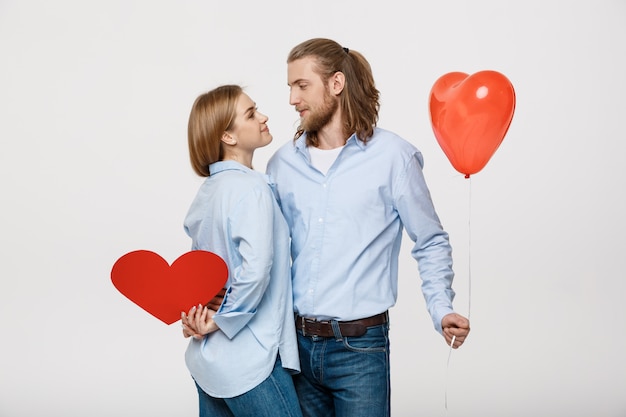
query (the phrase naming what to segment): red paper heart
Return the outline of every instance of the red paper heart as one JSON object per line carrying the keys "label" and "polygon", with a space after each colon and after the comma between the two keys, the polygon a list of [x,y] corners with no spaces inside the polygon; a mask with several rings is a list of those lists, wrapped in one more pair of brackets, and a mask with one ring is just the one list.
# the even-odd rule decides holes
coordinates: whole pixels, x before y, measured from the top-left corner
{"label": "red paper heart", "polygon": [[481,71],[470,75],[460,72],[451,72],[440,77],[432,87],[429,100],[430,114],[433,131],[440,146],[455,169],[464,174],[466,178],[482,169],[487,163],[502,142],[511,122],[515,107],[515,94],[512,84],[505,76],[495,71]]}
{"label": "red paper heart", "polygon": [[228,275],[228,269],[223,259],[211,252],[199,250],[187,252],[174,261],[171,266],[159,255],[153,252],[144,250],[138,250],[126,254],[117,260],[113,266],[111,273],[111,279],[114,285],[123,295],[143,309],[160,320],[169,325],[179,320],[182,311],[187,312],[191,307],[200,303],[205,304],[215,296],[225,285]]}

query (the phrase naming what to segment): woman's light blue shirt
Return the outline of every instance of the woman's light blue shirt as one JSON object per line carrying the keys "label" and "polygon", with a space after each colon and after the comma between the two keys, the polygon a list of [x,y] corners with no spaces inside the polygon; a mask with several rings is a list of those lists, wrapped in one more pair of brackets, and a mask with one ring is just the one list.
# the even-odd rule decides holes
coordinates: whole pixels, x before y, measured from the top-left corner
{"label": "woman's light blue shirt", "polygon": [[276,184],[275,192],[291,231],[292,243],[292,274],[295,310],[303,316],[321,319],[352,320],[371,316],[383,312],[395,304],[398,290],[398,260],[403,229],[414,243],[411,254],[417,262],[426,304],[436,329],[441,333],[441,319],[452,311],[454,292],[451,287],[454,275],[448,234],[444,231],[436,212],[422,172],[423,160],[421,153],[410,143],[391,132],[376,127],[373,137],[365,144],[352,135],[325,176],[311,165],[305,135],[281,147],[269,161],[267,172]]}
{"label": "woman's light blue shirt", "polygon": [[233,397],[249,391],[268,377],[279,353],[283,367],[295,372],[300,370],[293,314],[288,228],[274,197],[266,176],[233,161],[222,161],[210,165],[211,176],[206,178],[195,197],[184,222],[185,231],[192,239],[192,250],[208,250],[224,259],[228,267],[227,293],[220,309],[213,318],[220,329],[199,341],[192,338],[185,354],[186,364],[193,378],[204,391],[215,397]]}

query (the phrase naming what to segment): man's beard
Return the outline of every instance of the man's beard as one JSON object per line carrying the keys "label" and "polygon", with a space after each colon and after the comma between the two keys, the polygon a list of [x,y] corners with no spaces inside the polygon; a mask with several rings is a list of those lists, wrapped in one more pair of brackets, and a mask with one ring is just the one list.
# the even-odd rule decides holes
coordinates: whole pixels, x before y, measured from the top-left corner
{"label": "man's beard", "polygon": [[331,120],[338,108],[338,101],[330,95],[330,94],[327,88],[325,91],[322,105],[317,109],[310,111],[308,117],[302,120],[301,127],[305,132],[317,132],[327,125]]}

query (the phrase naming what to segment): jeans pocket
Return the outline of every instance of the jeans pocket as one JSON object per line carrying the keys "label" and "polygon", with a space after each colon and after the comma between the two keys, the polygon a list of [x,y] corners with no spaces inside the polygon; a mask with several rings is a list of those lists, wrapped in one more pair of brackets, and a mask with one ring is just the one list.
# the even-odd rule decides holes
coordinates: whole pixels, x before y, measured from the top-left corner
{"label": "jeans pocket", "polygon": [[355,352],[371,353],[382,352],[387,352],[389,344],[388,333],[388,324],[384,324],[378,326],[370,327],[364,335],[357,337],[343,337],[343,344],[347,350]]}

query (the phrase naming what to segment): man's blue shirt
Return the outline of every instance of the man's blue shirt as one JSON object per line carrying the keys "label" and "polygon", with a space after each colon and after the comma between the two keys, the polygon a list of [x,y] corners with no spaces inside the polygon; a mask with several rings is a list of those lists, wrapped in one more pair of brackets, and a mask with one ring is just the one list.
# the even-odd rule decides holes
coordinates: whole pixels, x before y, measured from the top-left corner
{"label": "man's blue shirt", "polygon": [[311,165],[305,135],[281,147],[269,161],[266,171],[276,184],[275,193],[291,232],[292,274],[295,312],[303,316],[325,320],[334,319],[344,321],[368,317],[385,311],[396,303],[398,285],[398,260],[403,229],[414,243],[411,254],[417,262],[426,304],[436,329],[441,333],[441,319],[452,311],[454,292],[451,287],[454,275],[448,234],[442,228],[422,172],[423,156],[412,144],[391,132],[376,127],[373,137],[365,144],[352,135],[325,176]]}

